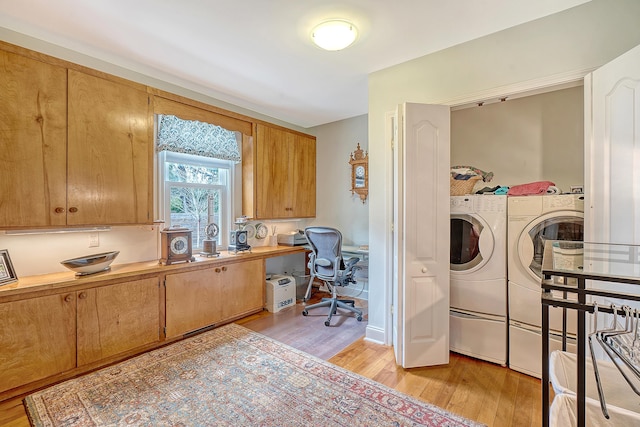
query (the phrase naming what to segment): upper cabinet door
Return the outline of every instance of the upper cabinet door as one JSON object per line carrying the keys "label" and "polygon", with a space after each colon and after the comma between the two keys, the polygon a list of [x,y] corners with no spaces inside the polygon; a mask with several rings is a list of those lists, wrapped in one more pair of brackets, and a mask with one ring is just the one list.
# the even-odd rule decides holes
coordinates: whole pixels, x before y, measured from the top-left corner
{"label": "upper cabinet door", "polygon": [[256,210],[252,215],[257,219],[276,219],[314,217],[316,212],[316,142],[315,138],[286,130],[258,124],[256,133],[255,154],[255,167],[253,171]]}
{"label": "upper cabinet door", "polygon": [[0,50],[0,163],[0,227],[49,226],[64,225],[66,221],[65,213],[66,203],[66,115],[67,93],[66,69]]}
{"label": "upper cabinet door", "polygon": [[293,145],[293,135],[283,130],[269,127],[258,124],[257,129],[256,160],[256,169],[255,173],[256,185],[256,218],[287,218],[291,208],[289,166],[290,149]]}
{"label": "upper cabinet door", "polygon": [[291,206],[296,217],[315,217],[316,213],[316,139],[300,135],[296,135],[294,141],[292,149],[292,173]]}
{"label": "upper cabinet door", "polygon": [[89,75],[70,69],[68,76],[68,155],[67,186],[68,208],[67,225],[120,224],[143,224],[152,222],[152,189],[153,169],[152,165],[153,145],[152,116],[150,111],[149,96],[143,86],[121,83]]}

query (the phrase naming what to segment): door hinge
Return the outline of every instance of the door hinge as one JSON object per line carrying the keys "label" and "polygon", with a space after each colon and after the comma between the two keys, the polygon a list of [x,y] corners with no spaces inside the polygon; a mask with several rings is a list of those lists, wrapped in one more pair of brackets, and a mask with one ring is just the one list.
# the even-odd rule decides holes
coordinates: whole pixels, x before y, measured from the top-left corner
{"label": "door hinge", "polygon": [[390,314],[393,315],[394,313],[394,307],[392,304],[390,307]]}

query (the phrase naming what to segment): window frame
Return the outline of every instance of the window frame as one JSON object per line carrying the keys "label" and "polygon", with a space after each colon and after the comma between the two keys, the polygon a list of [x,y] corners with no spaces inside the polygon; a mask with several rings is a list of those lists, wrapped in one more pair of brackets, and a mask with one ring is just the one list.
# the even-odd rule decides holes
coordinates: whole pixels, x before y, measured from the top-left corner
{"label": "window frame", "polygon": [[[218,247],[226,247],[228,243],[228,238],[231,227],[235,204],[234,195],[236,168],[235,162],[188,154],[166,151],[157,153],[157,210],[160,222],[165,222],[165,227],[169,227],[171,218],[170,205],[170,186],[179,184],[189,187],[220,189],[222,210],[220,216],[218,243]],[[177,183],[166,179],[167,162],[186,164],[196,166],[212,167],[227,170],[227,185],[215,184]],[[194,252],[202,248],[193,246]]]}

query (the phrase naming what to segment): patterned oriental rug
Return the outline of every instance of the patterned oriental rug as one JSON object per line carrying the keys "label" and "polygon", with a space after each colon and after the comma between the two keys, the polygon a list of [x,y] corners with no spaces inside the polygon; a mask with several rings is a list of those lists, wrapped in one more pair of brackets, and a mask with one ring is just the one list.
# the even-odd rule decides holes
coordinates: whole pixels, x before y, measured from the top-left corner
{"label": "patterned oriental rug", "polygon": [[479,425],[307,354],[238,325],[229,324],[86,375],[53,386],[28,396],[24,401],[30,421],[35,426],[283,426],[475,426]]}

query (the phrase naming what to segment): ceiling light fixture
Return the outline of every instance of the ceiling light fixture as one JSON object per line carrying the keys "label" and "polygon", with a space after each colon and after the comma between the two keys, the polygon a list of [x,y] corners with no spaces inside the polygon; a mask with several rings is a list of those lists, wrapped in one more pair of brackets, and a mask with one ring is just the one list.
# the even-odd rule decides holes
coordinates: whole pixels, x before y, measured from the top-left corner
{"label": "ceiling light fixture", "polygon": [[316,45],[323,49],[331,51],[335,51],[343,49],[351,45],[356,40],[358,33],[357,28],[351,23],[345,20],[334,19],[336,20],[331,20],[325,21],[314,27],[311,34],[311,38]]}

